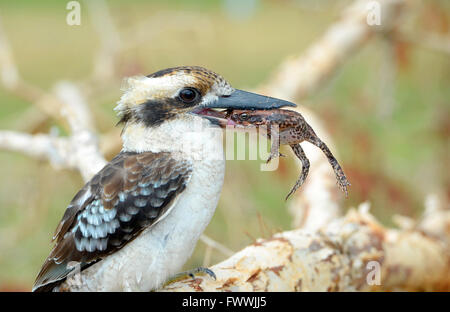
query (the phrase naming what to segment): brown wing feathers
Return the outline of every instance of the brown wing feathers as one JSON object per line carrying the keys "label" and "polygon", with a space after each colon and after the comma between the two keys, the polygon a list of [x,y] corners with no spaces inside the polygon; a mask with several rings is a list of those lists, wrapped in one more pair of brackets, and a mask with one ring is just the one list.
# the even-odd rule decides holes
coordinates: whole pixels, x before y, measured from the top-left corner
{"label": "brown wing feathers", "polygon": [[118,155],[87,183],[76,195],[67,209],[57,229],[54,237],[56,244],[38,276],[35,285],[35,290],[46,284],[63,280],[72,269],[66,267],[70,261],[76,261],[85,264],[98,260],[122,247],[134,238],[144,229],[151,225],[168,210],[174,198],[184,190],[191,174],[191,163],[174,160],[169,153],[155,153],[149,152],[139,153],[123,152]]}

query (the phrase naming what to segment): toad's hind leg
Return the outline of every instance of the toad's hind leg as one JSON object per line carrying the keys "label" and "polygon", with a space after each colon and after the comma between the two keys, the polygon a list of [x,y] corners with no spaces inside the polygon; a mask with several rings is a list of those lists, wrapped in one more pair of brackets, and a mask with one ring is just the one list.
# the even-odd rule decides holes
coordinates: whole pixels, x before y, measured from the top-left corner
{"label": "toad's hind leg", "polygon": [[348,195],[348,191],[347,187],[351,185],[347,179],[341,167],[325,143],[320,140],[317,136],[313,136],[309,138],[308,137],[307,141],[315,145],[321,149],[326,156],[334,171],[337,179],[337,182],[340,188],[345,194],[347,197]]}
{"label": "toad's hind leg", "polygon": [[303,184],[308,174],[310,166],[310,163],[300,144],[293,144],[295,145],[290,145],[295,154],[300,160],[302,163],[302,172],[296,183],[286,197],[286,200]]}

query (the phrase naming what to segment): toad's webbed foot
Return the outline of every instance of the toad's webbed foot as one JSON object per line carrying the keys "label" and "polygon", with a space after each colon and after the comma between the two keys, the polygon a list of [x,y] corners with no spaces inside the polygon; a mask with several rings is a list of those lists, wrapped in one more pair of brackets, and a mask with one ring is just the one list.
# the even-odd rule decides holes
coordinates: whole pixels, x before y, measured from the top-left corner
{"label": "toad's webbed foot", "polygon": [[288,194],[285,199],[287,200],[304,182],[308,175],[309,171],[310,165],[309,161],[300,144],[295,144],[297,145],[291,145],[291,147],[297,157],[301,160],[302,164],[302,172],[296,183]]}
{"label": "toad's webbed foot", "polygon": [[326,156],[335,173],[337,181],[337,183],[340,189],[345,193],[346,197],[348,197],[348,188],[351,184],[349,182],[337,160],[335,158],[325,143],[320,140],[317,136],[307,139],[309,140],[307,141],[315,145],[321,149]]}
{"label": "toad's webbed foot", "polygon": [[350,186],[351,185],[347,179],[342,169],[338,163],[334,158],[333,162],[332,160],[329,161],[332,166],[336,176],[337,182],[338,185],[341,190],[341,191],[345,193],[346,197],[348,197],[348,186]]}

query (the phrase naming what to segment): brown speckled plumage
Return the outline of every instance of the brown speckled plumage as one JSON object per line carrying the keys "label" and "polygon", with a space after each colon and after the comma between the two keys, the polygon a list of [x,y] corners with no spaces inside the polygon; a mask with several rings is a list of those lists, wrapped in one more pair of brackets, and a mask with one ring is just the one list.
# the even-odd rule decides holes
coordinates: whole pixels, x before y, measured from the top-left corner
{"label": "brown speckled plumage", "polygon": [[308,174],[310,165],[309,161],[300,144],[301,142],[306,141],[311,143],[320,148],[326,156],[334,171],[337,179],[337,182],[341,190],[348,196],[348,192],[347,188],[350,184],[347,179],[341,167],[325,143],[321,141],[312,128],[305,120],[301,114],[295,111],[279,109],[274,109],[270,110],[235,110],[228,113],[228,117],[238,125],[246,127],[254,126],[259,127],[266,127],[267,131],[267,135],[272,142],[271,147],[271,153],[267,162],[276,157],[280,156],[279,149],[279,145],[290,145],[295,154],[302,161],[302,173],[294,186],[288,194],[286,199],[298,189],[304,182]]}

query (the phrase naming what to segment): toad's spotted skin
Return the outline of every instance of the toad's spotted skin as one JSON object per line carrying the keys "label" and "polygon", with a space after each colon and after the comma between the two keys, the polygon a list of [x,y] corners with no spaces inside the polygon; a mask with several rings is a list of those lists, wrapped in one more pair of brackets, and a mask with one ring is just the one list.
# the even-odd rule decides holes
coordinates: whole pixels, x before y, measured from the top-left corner
{"label": "toad's spotted skin", "polygon": [[335,173],[339,187],[348,196],[347,186],[351,186],[350,185],[341,167],[325,143],[320,140],[313,130],[300,113],[294,111],[278,109],[270,110],[233,110],[228,113],[228,119],[234,124],[246,127],[254,126],[259,127],[263,126],[267,128],[267,137],[272,140],[271,147],[271,153],[267,161],[268,162],[273,158],[284,155],[279,153],[279,145],[290,145],[295,154],[302,161],[302,173],[294,186],[286,197],[286,200],[292,194],[304,183],[309,171],[310,163],[303,150],[300,143],[304,141],[310,142],[320,148],[326,156]]}

